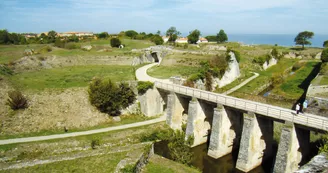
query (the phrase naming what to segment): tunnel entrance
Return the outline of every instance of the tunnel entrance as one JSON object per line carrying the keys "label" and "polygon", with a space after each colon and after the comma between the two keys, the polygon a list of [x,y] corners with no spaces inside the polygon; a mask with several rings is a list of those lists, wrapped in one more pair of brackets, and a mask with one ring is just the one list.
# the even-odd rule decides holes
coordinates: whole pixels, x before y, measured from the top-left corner
{"label": "tunnel entrance", "polygon": [[158,57],[157,52],[153,52],[152,54],[151,52],[151,56],[154,58],[154,62],[159,62],[159,58]]}

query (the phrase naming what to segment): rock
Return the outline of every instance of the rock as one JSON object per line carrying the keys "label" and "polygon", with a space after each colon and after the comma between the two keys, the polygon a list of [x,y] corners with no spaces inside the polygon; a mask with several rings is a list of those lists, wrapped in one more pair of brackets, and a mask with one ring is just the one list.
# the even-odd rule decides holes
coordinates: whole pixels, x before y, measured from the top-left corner
{"label": "rock", "polygon": [[93,48],[92,47],[91,45],[85,45],[87,46],[83,46],[82,49],[82,50],[89,51]]}
{"label": "rock", "polygon": [[289,54],[284,55],[284,58],[287,58],[292,59],[296,58],[296,54],[292,52],[287,53]]}
{"label": "rock", "polygon": [[263,69],[265,70],[270,67],[277,64],[278,60],[274,58],[271,56],[271,58],[268,63],[267,60],[263,65]]}
{"label": "rock", "polygon": [[315,57],[315,59],[321,59],[321,56],[322,52],[318,53]]}
{"label": "rock", "polygon": [[235,54],[233,52],[229,52],[229,54],[231,57],[231,62],[230,60],[228,70],[226,70],[222,78],[221,79],[217,78],[214,78],[213,83],[214,86],[213,87],[214,89],[217,85],[220,89],[221,88],[226,85],[232,82],[240,76],[240,73],[239,64],[236,59]]}
{"label": "rock", "polygon": [[24,51],[24,55],[33,55],[34,50],[32,49],[25,49]]}
{"label": "rock", "polygon": [[120,116],[115,116],[111,118],[116,122],[120,122],[121,120]]}
{"label": "rock", "polygon": [[300,55],[295,58],[299,59],[303,59],[304,58]]}
{"label": "rock", "polygon": [[323,153],[321,153],[312,158],[310,162],[304,165],[297,171],[294,173],[312,173],[323,172],[328,171],[328,160],[327,156]]}

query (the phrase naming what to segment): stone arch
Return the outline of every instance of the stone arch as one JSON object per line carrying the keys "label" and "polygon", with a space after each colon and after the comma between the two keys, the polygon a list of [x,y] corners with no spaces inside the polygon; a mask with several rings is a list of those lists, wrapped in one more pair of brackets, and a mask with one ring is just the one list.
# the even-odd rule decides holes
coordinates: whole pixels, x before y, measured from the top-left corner
{"label": "stone arch", "polygon": [[152,58],[153,56],[154,62],[159,62],[159,58],[157,52],[152,52],[151,54]]}

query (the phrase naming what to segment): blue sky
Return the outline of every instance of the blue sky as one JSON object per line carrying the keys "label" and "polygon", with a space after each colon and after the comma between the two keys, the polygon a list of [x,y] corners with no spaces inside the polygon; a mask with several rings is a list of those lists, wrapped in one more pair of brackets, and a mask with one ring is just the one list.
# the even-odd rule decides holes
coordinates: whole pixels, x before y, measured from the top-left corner
{"label": "blue sky", "polygon": [[199,29],[203,35],[215,34],[222,28],[229,34],[296,34],[301,31],[308,30],[312,31],[316,34],[328,34],[328,0],[214,0],[112,0],[108,1],[104,0],[1,0],[0,5],[0,29],[7,29],[11,32],[42,32],[52,30],[59,32],[72,31],[88,31],[97,32],[106,31],[110,33],[116,33],[123,30],[133,29],[139,32],[155,32],[159,29],[163,33],[171,26],[175,26],[181,33],[185,34],[194,29]]}

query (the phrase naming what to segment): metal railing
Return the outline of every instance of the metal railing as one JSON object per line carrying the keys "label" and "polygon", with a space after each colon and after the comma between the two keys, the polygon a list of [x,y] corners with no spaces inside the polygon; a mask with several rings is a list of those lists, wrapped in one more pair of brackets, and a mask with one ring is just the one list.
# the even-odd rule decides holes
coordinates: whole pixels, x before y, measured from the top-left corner
{"label": "metal railing", "polygon": [[180,94],[186,95],[200,99],[209,101],[236,108],[247,111],[249,111],[266,116],[274,118],[292,122],[294,123],[303,125],[317,129],[328,131],[328,118],[321,116],[310,114],[306,114],[296,115],[295,111],[279,107],[261,103],[247,100],[229,96],[211,92],[206,91],[188,87],[179,85],[165,83],[157,81],[155,83],[155,87],[159,88],[164,90],[173,91]]}

